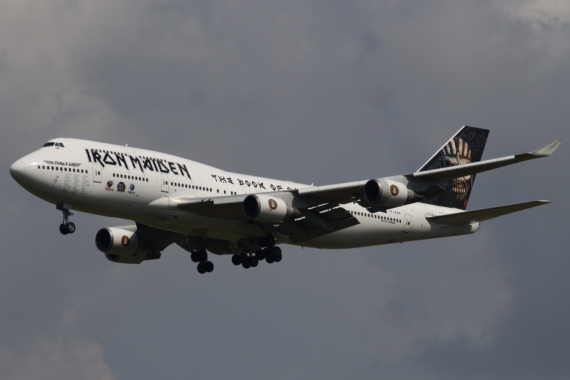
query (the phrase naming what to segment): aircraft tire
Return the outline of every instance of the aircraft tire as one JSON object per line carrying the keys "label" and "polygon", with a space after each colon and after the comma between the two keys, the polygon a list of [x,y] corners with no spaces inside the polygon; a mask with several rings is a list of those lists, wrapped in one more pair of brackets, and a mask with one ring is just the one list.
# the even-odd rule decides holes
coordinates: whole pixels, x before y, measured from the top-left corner
{"label": "aircraft tire", "polygon": [[234,254],[231,259],[233,264],[237,266],[241,264],[241,259],[240,255],[236,254]]}
{"label": "aircraft tire", "polygon": [[198,252],[194,251],[195,252],[191,252],[191,259],[194,263],[198,263],[200,261],[198,256]]}
{"label": "aircraft tire", "polygon": [[259,262],[260,261],[263,260],[265,257],[264,251],[261,249],[260,249],[255,252],[255,256]]}
{"label": "aircraft tire", "polygon": [[273,256],[267,256],[265,259],[265,261],[269,264],[275,263],[273,262],[275,261],[273,257]]}
{"label": "aircraft tire", "polygon": [[68,234],[68,232],[66,228],[65,224],[62,223],[59,227],[59,230],[61,234],[66,235]]}
{"label": "aircraft tire", "polygon": [[75,224],[73,222],[69,222],[65,224],[65,228],[68,233],[74,233],[76,229]]}
{"label": "aircraft tire", "polygon": [[206,273],[206,269],[204,264],[205,263],[201,262],[197,265],[197,269],[200,274],[202,274]]}
{"label": "aircraft tire", "polygon": [[197,256],[199,259],[199,261],[204,262],[208,260],[208,256],[206,250],[199,250]]}
{"label": "aircraft tire", "polygon": [[279,262],[281,262],[282,258],[282,252],[281,248],[277,247],[275,247],[274,250],[274,261],[278,263]]}
{"label": "aircraft tire", "polygon": [[259,262],[257,258],[255,256],[251,256],[250,259],[250,263],[251,267],[257,267]]}
{"label": "aircraft tire", "polygon": [[214,270],[214,266],[212,262],[210,261],[206,261],[204,264],[204,265],[206,272],[210,273]]}
{"label": "aircraft tire", "polygon": [[249,269],[251,266],[251,264],[249,260],[245,261],[242,261],[242,267],[246,269]]}

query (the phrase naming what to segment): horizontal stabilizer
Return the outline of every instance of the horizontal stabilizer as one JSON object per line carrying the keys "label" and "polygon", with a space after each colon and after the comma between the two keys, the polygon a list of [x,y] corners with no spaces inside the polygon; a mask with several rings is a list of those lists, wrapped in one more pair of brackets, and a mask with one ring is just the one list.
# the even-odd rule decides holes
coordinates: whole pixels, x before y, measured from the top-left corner
{"label": "horizontal stabilizer", "polygon": [[451,214],[427,217],[428,220],[441,224],[450,226],[471,223],[480,222],[504,215],[550,203],[550,201],[542,200],[534,201],[522,203],[489,208],[471,211],[461,212]]}
{"label": "horizontal stabilizer", "polygon": [[550,156],[560,144],[562,140],[554,140],[549,143],[539,148],[532,152],[483,161],[462,165],[454,166],[438,169],[416,172],[409,176],[416,178],[423,178],[441,181],[445,181],[457,178],[471,175],[509,165],[533,159]]}

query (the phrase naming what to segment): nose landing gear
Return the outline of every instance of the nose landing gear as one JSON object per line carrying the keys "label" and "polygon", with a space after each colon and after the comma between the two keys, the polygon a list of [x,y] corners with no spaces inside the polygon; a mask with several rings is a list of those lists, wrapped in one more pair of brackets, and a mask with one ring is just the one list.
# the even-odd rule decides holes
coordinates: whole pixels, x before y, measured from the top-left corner
{"label": "nose landing gear", "polygon": [[64,235],[75,232],[76,228],[74,223],[68,221],[69,216],[71,216],[74,214],[69,211],[69,206],[64,204],[58,204],[56,207],[57,209],[62,211],[63,217],[63,221],[59,228],[60,233]]}

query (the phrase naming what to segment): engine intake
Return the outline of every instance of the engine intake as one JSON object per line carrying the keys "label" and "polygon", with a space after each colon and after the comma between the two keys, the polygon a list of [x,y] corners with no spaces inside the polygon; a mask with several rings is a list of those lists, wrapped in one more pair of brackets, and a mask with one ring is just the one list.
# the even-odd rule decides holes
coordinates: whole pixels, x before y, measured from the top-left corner
{"label": "engine intake", "polygon": [[243,207],[244,216],[249,220],[268,223],[279,223],[287,219],[301,216],[300,212],[288,204],[282,199],[263,194],[253,194],[244,198]]}
{"label": "engine intake", "polygon": [[141,242],[135,232],[115,227],[101,228],[96,234],[95,243],[98,249],[105,254],[106,258],[110,261],[118,263],[139,264],[143,261],[158,259],[161,257],[161,252],[148,249],[142,241]]}
{"label": "engine intake", "polygon": [[413,190],[407,188],[405,184],[395,181],[383,179],[372,179],[365,184],[364,191],[364,199],[369,203],[387,207],[395,207],[414,202],[418,196]]}

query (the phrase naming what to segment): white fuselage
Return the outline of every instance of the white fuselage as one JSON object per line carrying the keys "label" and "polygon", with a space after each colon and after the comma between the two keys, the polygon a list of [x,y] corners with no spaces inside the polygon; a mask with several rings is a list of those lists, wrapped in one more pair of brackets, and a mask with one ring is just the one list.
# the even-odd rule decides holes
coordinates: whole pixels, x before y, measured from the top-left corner
{"label": "white fuselage", "polygon": [[[182,197],[211,198],[227,195],[283,191],[311,187],[303,184],[228,172],[196,162],[167,154],[141,149],[84,140],[60,138],[49,141],[63,146],[51,146],[43,147],[17,161],[13,166],[18,183],[35,195],[51,203],[64,204],[72,209],[89,213],[132,220],[153,227],[174,232],[236,242],[249,236],[263,236],[267,234],[257,224],[244,221],[207,217],[174,207],[154,207],[150,204],[165,197],[166,201]],[[350,248],[474,233],[479,227],[479,223],[451,227],[429,222],[425,217],[461,212],[461,210],[430,205],[423,203],[414,203],[374,214],[357,204],[341,205],[356,217],[360,224],[307,241],[298,245],[323,248]],[[285,236],[277,237],[279,243],[294,244]]]}

